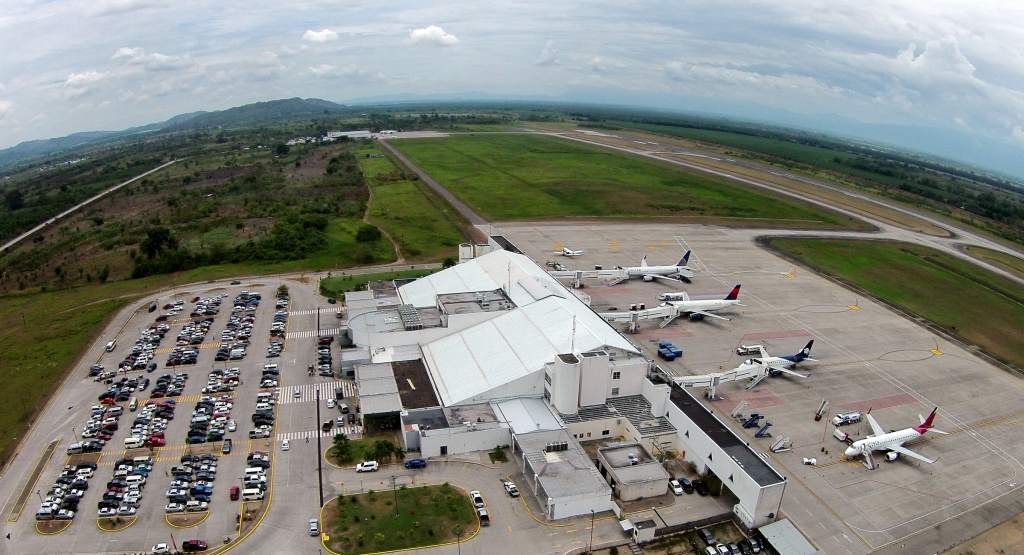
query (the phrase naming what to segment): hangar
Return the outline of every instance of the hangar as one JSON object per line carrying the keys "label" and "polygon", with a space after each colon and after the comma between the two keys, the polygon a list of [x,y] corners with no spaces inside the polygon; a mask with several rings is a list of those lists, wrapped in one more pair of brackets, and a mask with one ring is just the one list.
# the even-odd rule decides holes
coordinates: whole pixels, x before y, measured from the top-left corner
{"label": "hangar", "polygon": [[[342,366],[353,368],[359,387],[362,419],[394,418],[406,448],[428,458],[509,447],[529,483],[520,486],[532,492],[551,520],[616,509],[607,475],[628,499],[664,493],[666,476],[658,461],[670,452],[681,454],[704,472],[721,477],[721,488],[738,499],[734,512],[745,525],[755,527],[776,519],[785,480],[745,445],[697,401],[659,381],[656,367],[637,347],[590,308],[585,298],[564,287],[527,256],[505,248],[493,239],[489,248],[474,249],[458,265],[412,281],[374,283],[368,291],[346,294],[348,334],[353,345],[342,353]],[[621,437],[654,457],[640,468],[624,468],[615,452],[607,453],[604,476],[579,443],[583,441]]]}

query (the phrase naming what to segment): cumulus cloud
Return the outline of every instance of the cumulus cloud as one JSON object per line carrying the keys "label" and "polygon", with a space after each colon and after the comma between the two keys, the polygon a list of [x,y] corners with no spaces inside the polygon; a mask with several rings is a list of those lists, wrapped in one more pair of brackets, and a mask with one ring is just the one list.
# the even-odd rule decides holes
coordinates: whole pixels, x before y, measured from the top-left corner
{"label": "cumulus cloud", "polygon": [[334,31],[326,28],[319,31],[310,30],[306,30],[301,39],[309,42],[322,43],[337,40],[338,34]]}
{"label": "cumulus cloud", "polygon": [[447,32],[441,27],[435,25],[431,25],[426,27],[413,29],[409,33],[410,40],[414,43],[420,43],[431,44],[439,46],[453,46],[459,43],[459,39],[454,35]]}
{"label": "cumulus cloud", "polygon": [[539,66],[544,66],[557,65],[559,62],[559,52],[553,41],[548,40],[540,53],[539,57],[534,63]]}
{"label": "cumulus cloud", "polygon": [[105,74],[94,70],[88,70],[81,72],[73,73],[69,74],[64,83],[64,86],[69,87],[88,87],[103,80],[106,76]]}
{"label": "cumulus cloud", "polygon": [[378,82],[387,80],[386,76],[380,72],[368,71],[353,65],[342,66],[340,67],[330,64],[319,64],[309,67],[310,72],[316,77],[329,78],[342,78],[354,81],[367,82],[371,81]]}
{"label": "cumulus cloud", "polygon": [[144,66],[146,69],[154,71],[162,71],[178,69],[189,66],[190,61],[188,56],[184,56],[166,55],[158,52],[146,53],[143,48],[135,47],[120,47],[114,54],[111,59],[115,61],[120,61],[131,64]]}
{"label": "cumulus cloud", "polygon": [[159,2],[155,0],[94,0],[90,5],[90,12],[95,15],[103,16],[121,14],[147,9],[160,6]]}

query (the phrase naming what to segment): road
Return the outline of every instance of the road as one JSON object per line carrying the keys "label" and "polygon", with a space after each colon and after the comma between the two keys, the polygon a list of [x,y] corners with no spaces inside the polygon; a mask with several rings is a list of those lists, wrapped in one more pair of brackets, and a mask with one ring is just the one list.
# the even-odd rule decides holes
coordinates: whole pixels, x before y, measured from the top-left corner
{"label": "road", "polygon": [[63,219],[90,204],[136,181],[154,173],[179,161],[176,159],[168,162],[107,189],[83,201],[53,217],[48,219],[27,231],[0,246],[0,253],[5,251],[45,228]]}
{"label": "road", "polygon": [[399,161],[416,174],[419,178],[453,207],[476,229],[477,229],[489,222],[478,214],[470,207],[459,199],[449,190],[438,182],[432,177],[410,160],[402,153],[391,145],[387,140],[380,140],[379,144],[390,153],[396,157]]}

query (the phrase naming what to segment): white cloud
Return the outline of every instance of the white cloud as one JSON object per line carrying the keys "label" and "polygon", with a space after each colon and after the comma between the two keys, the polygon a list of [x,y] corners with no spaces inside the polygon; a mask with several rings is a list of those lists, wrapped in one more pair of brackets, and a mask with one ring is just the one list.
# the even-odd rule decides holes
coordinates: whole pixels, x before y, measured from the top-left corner
{"label": "white cloud", "polygon": [[338,34],[330,29],[324,29],[318,31],[306,30],[301,39],[309,42],[322,43],[337,40]]}
{"label": "white cloud", "polygon": [[352,81],[367,82],[378,82],[387,81],[388,79],[384,74],[378,71],[368,71],[352,65],[339,67],[331,64],[320,64],[308,67],[310,71],[315,77],[328,78],[340,78]]}
{"label": "white cloud", "polygon": [[90,4],[89,11],[94,15],[101,15],[99,16],[122,14],[160,6],[159,2],[155,0],[93,0]]}
{"label": "white cloud", "polygon": [[592,71],[599,72],[606,72],[618,69],[621,69],[625,66],[621,62],[600,56],[594,55],[587,61],[587,65]]}
{"label": "white cloud", "polygon": [[13,102],[6,100],[0,100],[0,122],[5,118],[7,114],[11,112],[13,108]]}
{"label": "white cloud", "polygon": [[93,70],[87,70],[87,71],[69,74],[64,82],[64,86],[69,87],[87,87],[95,84],[106,78],[106,74]]}
{"label": "white cloud", "polygon": [[433,44],[439,46],[452,46],[458,44],[459,40],[456,36],[449,33],[440,27],[435,25],[431,25],[427,27],[414,29],[409,32],[409,38],[414,43],[420,43]]}
{"label": "white cloud", "polygon": [[559,64],[559,52],[553,41],[548,40],[542,50],[538,58],[534,63],[539,66],[547,66]]}
{"label": "white cloud", "polygon": [[130,64],[143,66],[147,69],[153,71],[163,71],[179,69],[186,67],[191,63],[188,56],[184,56],[166,55],[161,53],[155,52],[147,54],[142,48],[136,47],[120,47],[110,59],[116,61],[123,61]]}

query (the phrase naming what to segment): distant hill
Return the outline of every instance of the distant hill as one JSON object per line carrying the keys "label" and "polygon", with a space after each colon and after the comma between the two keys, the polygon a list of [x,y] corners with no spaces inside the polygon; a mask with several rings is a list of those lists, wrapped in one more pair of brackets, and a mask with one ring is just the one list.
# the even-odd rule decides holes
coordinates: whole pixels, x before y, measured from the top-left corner
{"label": "distant hill", "polygon": [[346,106],[320,99],[291,98],[250,104],[219,111],[198,113],[180,122],[173,122],[174,118],[165,123],[164,130],[248,126],[252,124],[319,116],[338,113],[350,110]]}
{"label": "distant hill", "polygon": [[142,133],[146,133],[218,127],[241,127],[257,124],[343,112],[350,108],[322,99],[291,98],[250,104],[219,111],[200,111],[177,115],[162,122],[116,131],[96,131],[82,132],[56,138],[27,141],[0,151],[0,170],[28,161],[69,152],[80,147],[94,145]]}

